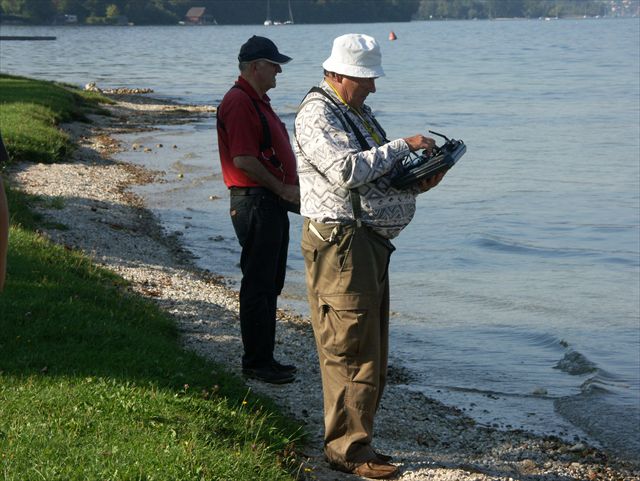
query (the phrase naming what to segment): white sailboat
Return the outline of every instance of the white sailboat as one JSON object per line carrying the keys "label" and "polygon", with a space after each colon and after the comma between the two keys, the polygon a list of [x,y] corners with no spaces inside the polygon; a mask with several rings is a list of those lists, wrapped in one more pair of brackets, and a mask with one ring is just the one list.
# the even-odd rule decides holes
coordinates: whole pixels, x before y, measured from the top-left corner
{"label": "white sailboat", "polygon": [[288,0],[288,4],[289,18],[288,20],[283,23],[285,24],[294,24],[293,16],[291,6],[291,0]]}
{"label": "white sailboat", "polygon": [[289,19],[284,22],[276,21],[271,20],[270,7],[270,0],[267,0],[267,16],[264,22],[264,26],[283,25],[287,25],[294,24],[293,16],[292,11],[291,4],[291,0],[288,0]]}

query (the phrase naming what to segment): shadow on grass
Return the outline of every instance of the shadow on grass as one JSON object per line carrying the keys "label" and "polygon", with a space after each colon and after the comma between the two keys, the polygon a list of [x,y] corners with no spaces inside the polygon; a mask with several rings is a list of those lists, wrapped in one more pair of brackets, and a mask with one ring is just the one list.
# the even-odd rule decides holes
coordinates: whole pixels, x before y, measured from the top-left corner
{"label": "shadow on grass", "polygon": [[[153,303],[127,290],[127,282],[115,274],[96,266],[86,257],[66,247],[55,244],[36,231],[43,222],[42,217],[30,210],[28,205],[36,200],[12,189],[7,189],[13,225],[20,224],[11,229],[6,290],[0,295],[0,374],[28,378],[32,376],[75,378],[98,377],[184,393],[185,389],[206,397],[224,398],[232,406],[278,413],[277,408],[270,400],[250,393],[244,382],[221,367],[181,347],[175,321]],[[112,243],[121,242],[122,230],[105,226],[105,237]],[[289,420],[276,416],[277,424],[291,431],[297,429]],[[138,253],[131,251],[124,263],[136,263]],[[136,217],[139,210],[125,205],[124,209],[134,209]],[[82,199],[64,199],[65,203]],[[119,206],[110,205],[109,209],[115,210]]]}
{"label": "shadow on grass", "polygon": [[11,231],[8,277],[9,281],[0,301],[0,368],[4,374],[63,376],[99,376],[180,390],[187,384],[194,388],[209,389],[217,383],[220,394],[241,403],[246,394],[246,386],[213,365],[179,347],[178,334],[173,321],[149,301],[127,293],[123,288],[126,283],[115,275],[94,266],[85,258],[19,228]]}

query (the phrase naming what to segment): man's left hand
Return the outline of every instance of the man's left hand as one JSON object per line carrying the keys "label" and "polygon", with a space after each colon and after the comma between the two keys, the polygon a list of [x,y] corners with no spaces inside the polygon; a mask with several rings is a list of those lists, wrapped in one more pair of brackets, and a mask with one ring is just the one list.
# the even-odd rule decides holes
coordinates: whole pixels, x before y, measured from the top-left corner
{"label": "man's left hand", "polygon": [[433,188],[438,185],[445,175],[447,171],[443,171],[431,177],[421,180],[417,185],[421,194]]}
{"label": "man's left hand", "polygon": [[281,198],[290,203],[300,205],[300,190],[299,185],[291,185],[282,183],[280,186],[280,189],[276,192]]}

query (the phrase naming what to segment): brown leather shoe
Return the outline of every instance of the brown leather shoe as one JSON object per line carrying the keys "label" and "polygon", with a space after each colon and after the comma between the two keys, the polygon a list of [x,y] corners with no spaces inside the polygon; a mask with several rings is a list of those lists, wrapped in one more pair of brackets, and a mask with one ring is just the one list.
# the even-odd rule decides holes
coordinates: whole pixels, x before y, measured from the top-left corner
{"label": "brown leather shoe", "polygon": [[389,479],[394,477],[398,474],[399,470],[397,466],[380,461],[368,461],[357,466],[352,472],[357,475],[368,478],[375,479]]}

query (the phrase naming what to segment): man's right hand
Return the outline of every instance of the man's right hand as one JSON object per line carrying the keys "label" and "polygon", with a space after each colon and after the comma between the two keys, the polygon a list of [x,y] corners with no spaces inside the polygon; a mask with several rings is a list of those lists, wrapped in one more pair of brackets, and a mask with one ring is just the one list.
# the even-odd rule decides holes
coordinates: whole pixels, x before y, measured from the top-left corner
{"label": "man's right hand", "polygon": [[412,152],[423,149],[426,150],[430,156],[436,145],[435,139],[418,134],[413,136],[405,138],[404,139],[407,144]]}

